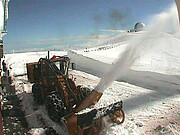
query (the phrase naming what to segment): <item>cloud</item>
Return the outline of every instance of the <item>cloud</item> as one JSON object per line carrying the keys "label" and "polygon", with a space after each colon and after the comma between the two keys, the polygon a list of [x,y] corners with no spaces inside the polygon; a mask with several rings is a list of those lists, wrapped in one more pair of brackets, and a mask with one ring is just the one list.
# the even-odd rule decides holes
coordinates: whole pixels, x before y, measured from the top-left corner
{"label": "cloud", "polygon": [[83,36],[70,37],[64,38],[49,38],[36,40],[32,40],[17,42],[6,42],[4,43],[5,47],[5,51],[7,52],[11,52],[13,50],[18,52],[29,51],[48,50],[55,49],[62,50],[66,50],[70,48],[76,48],[76,49],[81,47],[83,48],[90,44],[94,44],[94,45],[98,42],[102,40],[107,37],[105,35],[95,34],[91,34],[93,35]]}

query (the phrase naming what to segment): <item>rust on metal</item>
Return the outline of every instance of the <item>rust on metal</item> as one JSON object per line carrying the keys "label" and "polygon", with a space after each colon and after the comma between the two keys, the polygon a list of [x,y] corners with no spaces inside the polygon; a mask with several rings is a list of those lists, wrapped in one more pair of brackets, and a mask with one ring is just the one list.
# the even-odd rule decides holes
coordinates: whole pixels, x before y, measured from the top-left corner
{"label": "rust on metal", "polygon": [[78,112],[90,106],[95,104],[96,101],[97,103],[103,94],[94,90],[93,90],[90,95],[86,98],[78,108],[77,111]]}
{"label": "rust on metal", "polygon": [[125,115],[123,110],[121,109],[118,111],[114,112],[114,114],[110,115],[109,115],[112,121],[118,124],[122,124],[123,123],[125,119]]}

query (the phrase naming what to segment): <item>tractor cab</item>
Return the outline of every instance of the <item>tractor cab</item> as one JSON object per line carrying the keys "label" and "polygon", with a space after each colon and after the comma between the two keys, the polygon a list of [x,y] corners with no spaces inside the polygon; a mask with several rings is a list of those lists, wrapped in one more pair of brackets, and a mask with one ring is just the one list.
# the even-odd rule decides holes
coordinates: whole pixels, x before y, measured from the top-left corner
{"label": "tractor cab", "polygon": [[63,55],[63,57],[57,56],[53,56],[51,59],[54,64],[58,69],[61,73],[62,75],[67,76],[68,76],[68,73],[70,61],[68,57],[64,57]]}
{"label": "tractor cab", "polygon": [[68,57],[62,56],[54,56],[50,59],[42,58],[40,58],[39,62],[28,63],[26,64],[27,70],[28,81],[32,83],[34,83],[39,82],[40,76],[43,74],[49,74],[51,76],[58,75],[65,76],[63,77],[68,78],[68,72],[69,68],[70,60]]}

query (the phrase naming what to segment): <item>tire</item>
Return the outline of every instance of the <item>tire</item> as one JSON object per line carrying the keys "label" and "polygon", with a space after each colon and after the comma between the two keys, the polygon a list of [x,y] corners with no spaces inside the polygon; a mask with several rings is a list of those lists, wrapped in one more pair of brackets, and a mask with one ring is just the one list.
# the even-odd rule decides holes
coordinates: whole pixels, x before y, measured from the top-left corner
{"label": "tire", "polygon": [[33,84],[32,89],[32,91],[35,103],[37,100],[37,96],[36,92],[39,86],[37,85],[39,84]]}
{"label": "tire", "polygon": [[64,109],[65,107],[63,102],[61,98],[56,94],[51,94],[53,95],[49,95],[46,99],[45,105],[49,116],[53,121],[58,122],[60,121],[60,118],[64,116]]}
{"label": "tire", "polygon": [[32,92],[34,97],[34,101],[39,104],[43,104],[43,100],[41,94],[41,89],[39,84],[33,84],[32,88]]}
{"label": "tire", "polygon": [[58,135],[58,133],[51,127],[47,128],[45,131],[45,135]]}

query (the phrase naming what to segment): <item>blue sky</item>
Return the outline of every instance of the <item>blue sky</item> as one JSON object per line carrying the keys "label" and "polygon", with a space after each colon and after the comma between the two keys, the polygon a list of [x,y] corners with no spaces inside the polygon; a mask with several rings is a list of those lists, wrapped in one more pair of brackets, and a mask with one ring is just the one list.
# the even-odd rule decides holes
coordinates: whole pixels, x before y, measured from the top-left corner
{"label": "blue sky", "polygon": [[[9,4],[9,16],[7,29],[9,34],[4,37],[5,46],[5,50],[9,51],[14,50],[22,50],[28,48],[35,48],[48,47],[54,45],[49,42],[42,45],[42,40],[50,41],[56,39],[61,39],[61,43],[62,43],[63,38],[68,38],[92,35],[99,34],[101,29],[131,29],[136,22],[143,22],[148,24],[150,17],[164,10],[175,2],[172,0],[11,0]],[[31,43],[32,40],[35,44]]]}

